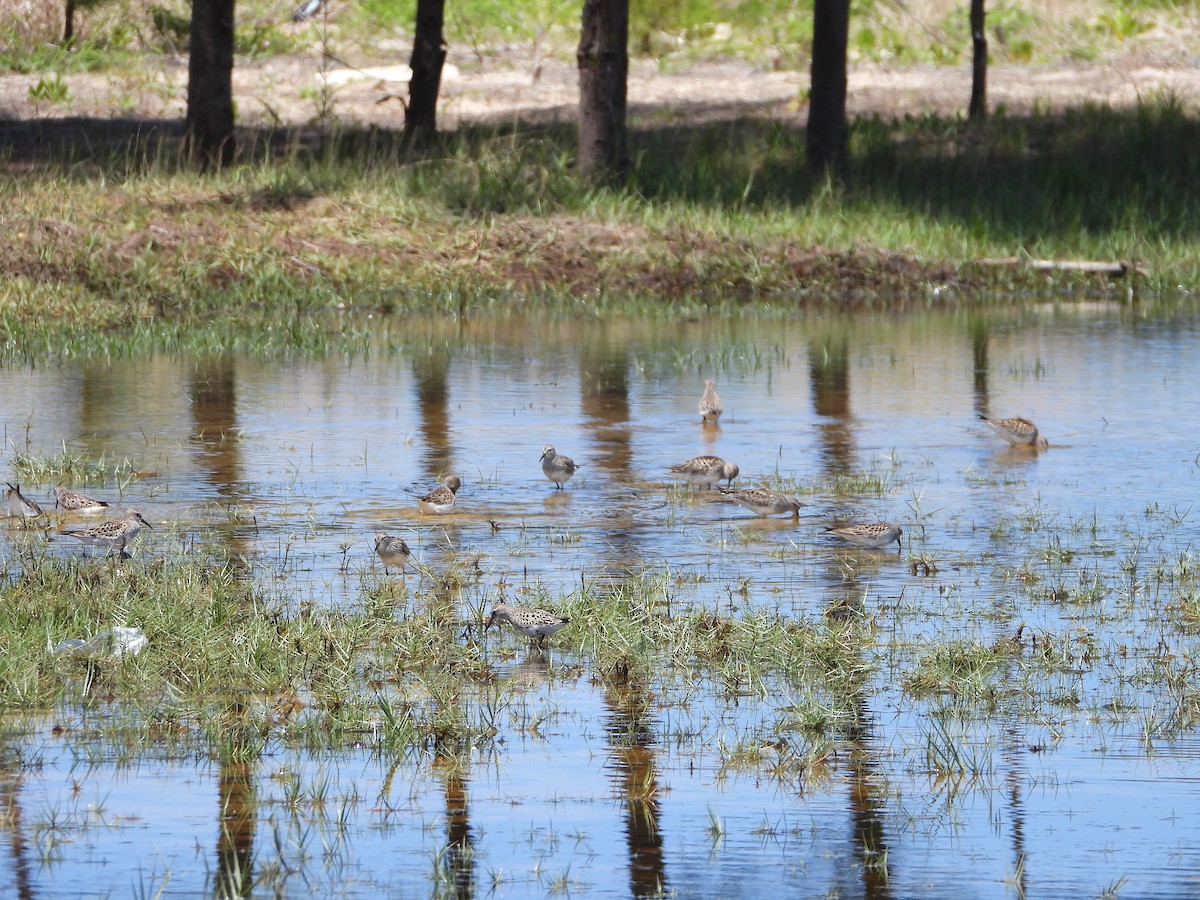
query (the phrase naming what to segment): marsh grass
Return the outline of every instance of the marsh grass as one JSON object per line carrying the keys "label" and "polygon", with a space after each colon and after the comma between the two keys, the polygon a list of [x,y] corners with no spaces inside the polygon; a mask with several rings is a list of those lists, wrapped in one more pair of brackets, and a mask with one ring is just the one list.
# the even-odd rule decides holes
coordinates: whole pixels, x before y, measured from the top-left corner
{"label": "marsh grass", "polygon": [[[577,182],[567,164],[574,153],[572,131],[561,127],[476,127],[445,135],[425,156],[413,156],[394,133],[344,130],[330,136],[328,149],[312,155],[284,137],[247,133],[245,159],[230,171],[204,180],[175,166],[172,135],[135,153],[125,141],[90,140],[88,160],[73,157],[81,143],[47,122],[32,164],[2,189],[13,238],[0,253],[8,278],[0,290],[0,325],[9,357],[32,359],[148,352],[324,353],[334,347],[365,351],[383,319],[420,312],[489,318],[534,311],[573,316],[731,314],[787,315],[800,305],[887,306],[1049,296],[1050,290],[1125,294],[1125,287],[1086,277],[972,268],[977,257],[1024,256],[1138,260],[1151,273],[1138,284],[1139,296],[1173,295],[1200,275],[1194,234],[1200,218],[1183,149],[1198,142],[1198,121],[1178,98],[1159,97],[1133,110],[1081,109],[1055,116],[997,116],[980,127],[955,120],[856,121],[853,173],[844,186],[822,185],[804,172],[802,128],[755,119],[633,129],[639,161],[626,185],[598,191]],[[769,362],[738,357],[705,361],[705,365],[755,367]]]}

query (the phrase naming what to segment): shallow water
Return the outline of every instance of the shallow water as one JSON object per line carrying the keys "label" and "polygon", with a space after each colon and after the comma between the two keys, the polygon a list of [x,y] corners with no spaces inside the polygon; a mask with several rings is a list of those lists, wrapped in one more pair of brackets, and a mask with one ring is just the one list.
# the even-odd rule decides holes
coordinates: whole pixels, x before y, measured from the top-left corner
{"label": "shallow water", "polygon": [[[465,623],[502,588],[550,602],[588,583],[646,570],[672,573],[678,602],[734,614],[756,605],[812,617],[849,602],[877,623],[875,669],[824,768],[790,784],[728,764],[730,749],[788,697],[726,699],[718,686],[697,684],[692,704],[669,703],[649,686],[612,684],[561,648],[541,660],[519,651],[504,669],[518,702],[494,746],[464,768],[438,759],[385,760],[367,751],[316,756],[278,746],[246,771],[152,754],[129,765],[81,755],[77,741],[49,729],[74,711],[11,721],[0,785],[8,799],[8,853],[0,858],[0,896],[195,895],[240,864],[283,895],[647,895],[658,885],[684,896],[973,897],[1121,893],[1168,898],[1200,891],[1200,757],[1191,720],[1171,723],[1171,699],[1144,687],[1152,648],[1164,646],[1195,693],[1196,629],[1162,616],[1171,589],[1146,576],[1155,565],[1190,562],[1200,533],[1191,506],[1200,470],[1197,315],[1143,317],[1124,307],[1056,304],[1022,312],[775,321],[426,323],[381,321],[378,348],[366,356],[293,361],[141,359],[0,370],[0,406],[8,474],[15,453],[51,456],[63,450],[133,464],[145,477],[87,490],[139,508],[153,523],[134,560],[222,540],[288,603],[350,604],[383,575],[371,552],[374,530],[404,535],[427,570],[476,554],[480,573],[460,598]],[[952,698],[915,700],[903,682],[930,641],[995,641],[1020,627],[1079,649],[1079,667],[1061,683],[1064,702],[1031,715],[1016,699],[957,735],[977,758],[975,779],[937,778],[925,754],[940,722],[955,730]],[[806,501],[800,519],[757,519],[713,493],[673,487],[664,467],[707,452],[738,463],[741,484],[782,483]],[[904,552],[850,550],[823,533],[833,523],[887,519],[904,525]],[[976,420],[978,414],[1032,418],[1052,444],[1044,453],[1012,452]],[[463,478],[454,515],[424,517],[414,501],[448,472]],[[562,492],[543,477],[538,459],[547,442],[583,465]],[[695,408],[706,377],[715,378],[727,409],[718,427],[702,425]],[[1100,585],[1087,604],[1062,599],[1088,585]],[[47,553],[79,554],[66,538],[53,538]],[[546,715],[535,735],[522,729],[529,714]],[[512,650],[521,644],[508,634],[488,639]],[[25,486],[44,501],[50,484]]]}

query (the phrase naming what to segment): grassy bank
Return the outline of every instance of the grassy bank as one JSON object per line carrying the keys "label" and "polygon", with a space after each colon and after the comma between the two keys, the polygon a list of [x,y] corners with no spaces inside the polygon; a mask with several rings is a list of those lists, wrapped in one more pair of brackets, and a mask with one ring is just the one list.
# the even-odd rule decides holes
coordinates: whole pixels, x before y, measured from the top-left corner
{"label": "grassy bank", "polygon": [[840,186],[806,174],[800,126],[763,120],[638,128],[632,138],[635,165],[627,184],[601,190],[581,185],[571,168],[573,134],[569,128],[469,129],[420,156],[409,155],[389,133],[348,132],[311,147],[302,132],[242,134],[247,160],[228,173],[203,179],[175,166],[173,134],[78,134],[79,123],[28,123],[29,159],[14,151],[0,189],[7,240],[0,250],[0,320],[12,351],[36,354],[70,336],[86,345],[109,332],[158,347],[231,341],[303,348],[365,328],[363,313],[520,311],[538,307],[573,315],[617,310],[679,313],[716,305],[793,309],[800,303],[954,303],[1039,295],[1061,288],[1126,292],[1129,283],[1094,276],[1052,275],[974,265],[981,257],[1134,260],[1148,273],[1136,286],[1145,296],[1174,295],[1200,278],[1200,201],[1195,197],[1197,120],[1169,97],[1126,111],[1097,108],[1059,116],[995,117],[979,128],[957,120],[858,121],[853,130],[854,171]]}

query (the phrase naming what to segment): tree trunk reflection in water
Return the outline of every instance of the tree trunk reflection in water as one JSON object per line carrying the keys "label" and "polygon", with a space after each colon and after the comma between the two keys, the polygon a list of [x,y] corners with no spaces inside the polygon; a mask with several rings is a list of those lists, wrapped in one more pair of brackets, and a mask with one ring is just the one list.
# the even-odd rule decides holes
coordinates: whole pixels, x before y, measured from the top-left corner
{"label": "tree trunk reflection in water", "polygon": [[625,810],[631,893],[635,897],[657,896],[668,892],[663,855],[663,839],[659,826],[660,813],[654,749],[655,741],[648,690],[640,676],[621,666],[603,674],[604,701],[610,712],[606,725],[610,746],[610,770],[620,792]]}
{"label": "tree trunk reflection in water", "polygon": [[194,367],[190,374],[189,390],[193,423],[192,441],[198,448],[198,463],[203,475],[220,496],[233,499],[241,496],[239,488],[242,478],[242,462],[237,438],[236,385],[234,365],[228,358],[204,362]]}
{"label": "tree trunk reflection in water", "polygon": [[829,475],[845,475],[853,469],[855,450],[854,438],[850,420],[850,394],[848,349],[846,337],[810,343],[809,353],[810,380],[814,410],[822,419],[818,429],[823,466]]}
{"label": "tree trunk reflection in water", "polygon": [[444,864],[453,885],[453,896],[461,900],[467,900],[473,896],[475,883],[473,837],[469,822],[469,809],[465,761],[457,756],[439,754],[434,761],[434,769],[442,783],[444,793],[446,821],[446,845],[444,853]]}
{"label": "tree trunk reflection in water", "polygon": [[582,411],[586,419],[586,425],[593,435],[597,447],[589,461],[610,474],[614,482],[630,484],[636,480],[632,472],[632,460],[629,393],[629,377],[630,361],[627,343],[622,341],[617,346],[604,335],[599,335],[580,351]]}
{"label": "tree trunk reflection in water", "polygon": [[251,896],[253,887],[253,849],[257,816],[257,801],[253,778],[257,751],[257,739],[248,732],[252,726],[245,707],[239,703],[232,703],[225,717],[224,725],[229,731],[222,748],[219,776],[219,810],[214,897],[223,900]]}
{"label": "tree trunk reflection in water", "polygon": [[30,900],[35,896],[32,885],[27,842],[22,825],[22,811],[20,803],[20,792],[22,785],[21,762],[17,751],[6,747],[0,749],[0,819],[9,833],[9,846],[12,859],[13,881],[11,887],[17,900]]}
{"label": "tree trunk reflection in water", "polygon": [[985,317],[978,317],[972,323],[969,330],[972,338],[974,406],[976,414],[989,415],[989,349],[990,329]]}
{"label": "tree trunk reflection in water", "polygon": [[854,687],[850,700],[853,721],[849,731],[849,758],[850,808],[853,819],[853,852],[859,860],[864,896],[868,900],[889,900],[891,893],[888,868],[889,858],[887,839],[884,827],[884,816],[887,810],[888,790],[872,741],[872,719],[865,695],[859,687]]}
{"label": "tree trunk reflection in water", "polygon": [[418,407],[420,418],[419,430],[423,440],[422,466],[432,482],[452,473],[453,451],[450,438],[448,374],[449,358],[447,352],[435,350],[427,354],[414,357],[412,364],[416,384]]}
{"label": "tree trunk reflection in water", "polygon": [[[193,423],[191,441],[196,450],[196,465],[203,478],[214,487],[216,495],[232,503],[245,498],[241,444],[237,436],[237,390],[235,364],[229,358],[211,360],[195,365],[189,373],[189,393]],[[244,522],[231,515],[228,527],[219,530],[234,559],[247,560],[252,556],[250,548],[257,525],[255,521]]]}

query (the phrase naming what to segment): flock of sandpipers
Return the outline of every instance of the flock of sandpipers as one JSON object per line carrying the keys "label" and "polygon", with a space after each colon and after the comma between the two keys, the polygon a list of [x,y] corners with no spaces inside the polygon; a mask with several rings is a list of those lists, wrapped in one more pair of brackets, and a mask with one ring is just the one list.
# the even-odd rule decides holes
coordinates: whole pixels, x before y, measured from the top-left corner
{"label": "flock of sandpipers", "polygon": [[[672,475],[709,490],[716,489],[737,504],[762,517],[786,514],[798,519],[801,503],[796,497],[767,487],[734,489],[731,482],[740,474],[738,465],[707,454],[667,467]],[[83,544],[126,555],[128,546],[143,528],[153,528],[137,509],[129,508],[120,516],[91,527],[60,529],[60,534],[79,540]],[[558,632],[569,620],[549,610],[535,607],[515,607],[501,601],[494,606],[486,627],[504,622],[542,646],[547,638]],[[884,521],[827,528],[828,533],[863,548],[878,549],[895,542],[902,553],[902,527],[896,524]],[[1021,417],[995,419],[978,416],[1013,447],[1036,451],[1049,446],[1033,422]],[[417,500],[419,510],[429,516],[453,512],[461,479],[451,474],[437,487]],[[375,551],[387,572],[395,567],[403,573],[412,553],[404,539],[382,532],[375,533]],[[560,491],[581,466],[569,457],[558,453],[552,445],[545,445],[541,457],[542,472]],[[108,511],[109,504],[59,486],[54,488],[56,507],[70,514],[93,515]],[[9,517],[28,519],[44,515],[41,507],[23,494],[19,484],[9,483],[4,495],[4,510]],[[698,406],[702,424],[716,424],[724,410],[714,380],[707,380]]]}

